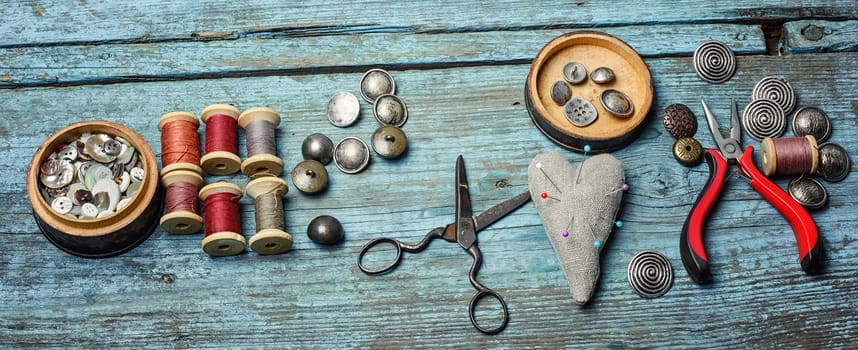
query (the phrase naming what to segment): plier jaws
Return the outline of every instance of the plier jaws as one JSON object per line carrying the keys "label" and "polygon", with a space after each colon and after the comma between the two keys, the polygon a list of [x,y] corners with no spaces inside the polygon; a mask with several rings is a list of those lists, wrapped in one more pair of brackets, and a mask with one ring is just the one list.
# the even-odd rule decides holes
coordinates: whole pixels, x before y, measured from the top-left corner
{"label": "plier jaws", "polygon": [[700,100],[704,109],[705,115],[711,134],[723,157],[733,165],[740,159],[743,154],[741,143],[741,128],[739,121],[737,107],[735,99],[731,99],[731,124],[729,130],[729,137],[724,137],[722,132],[714,116],[704,100]]}

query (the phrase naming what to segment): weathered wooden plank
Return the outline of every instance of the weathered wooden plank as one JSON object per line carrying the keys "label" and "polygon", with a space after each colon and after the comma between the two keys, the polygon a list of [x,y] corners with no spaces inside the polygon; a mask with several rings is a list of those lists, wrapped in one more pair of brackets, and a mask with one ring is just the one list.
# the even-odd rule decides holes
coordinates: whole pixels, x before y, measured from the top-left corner
{"label": "weathered wooden plank", "polygon": [[[467,65],[518,64],[529,62],[548,41],[569,30],[534,30],[530,31],[498,31],[434,34],[392,33],[263,38],[253,37],[224,41],[200,42],[166,42],[120,45],[42,46],[0,49],[3,65],[0,69],[0,88],[92,84],[112,82],[171,80],[278,74],[305,74],[323,71],[355,73],[379,65],[400,69],[452,67]],[[698,25],[654,25],[608,28],[599,29],[623,39],[645,57],[690,56],[701,42],[714,39],[727,43],[738,54],[761,54],[766,50],[760,26],[740,24],[702,24]]]}
{"label": "weathered wooden plank", "polygon": [[[385,276],[365,276],[354,267],[358,249],[369,239],[387,235],[415,242],[429,229],[452,220],[453,165],[456,154],[465,154],[476,212],[526,189],[525,168],[535,153],[557,149],[531,125],[521,101],[527,65],[393,71],[411,117],[405,127],[412,148],[404,159],[391,162],[375,158],[368,171],[350,177],[329,166],[332,188],[322,196],[310,197],[291,191],[287,205],[287,229],[295,235],[295,247],[287,255],[262,257],[251,253],[224,259],[209,259],[199,248],[200,236],[171,236],[159,231],[141,246],[121,257],[97,261],[75,258],[58,251],[37,233],[23,189],[25,168],[33,151],[50,133],[68,123],[89,119],[116,120],[142,133],[157,151],[160,145],[155,120],[163,113],[178,109],[198,112],[210,102],[233,102],[244,108],[266,104],[282,112],[285,120],[278,133],[278,148],[289,169],[301,159],[298,150],[304,136],[320,130],[335,140],[350,134],[368,138],[376,126],[365,103],[361,122],[349,129],[334,128],[322,116],[328,97],[336,91],[355,91],[360,73],[345,73],[10,90],[1,91],[0,155],[0,202],[5,203],[0,231],[5,253],[0,255],[0,346],[76,347],[93,348],[138,346],[207,348],[220,347],[408,347],[459,348],[486,347],[743,347],[749,345],[835,347],[848,345],[856,334],[855,240],[851,216],[858,209],[851,197],[858,187],[858,176],[828,186],[832,204],[814,214],[827,246],[828,268],[824,276],[808,277],[799,270],[791,230],[775,210],[734,176],[707,229],[715,283],[705,288],[692,284],[682,271],[676,236],[691,204],[707,177],[705,168],[683,168],[670,158],[671,137],[664,132],[657,115],[666,105],[682,101],[701,113],[696,101],[705,97],[721,121],[726,121],[731,96],[746,104],[755,81],[768,74],[784,75],[800,95],[800,104],[821,104],[831,116],[835,129],[832,138],[851,151],[858,149],[858,92],[849,88],[857,78],[858,53],[740,57],[737,75],[724,85],[708,85],[695,77],[689,57],[648,59],[658,96],[648,126],[639,140],[615,154],[625,162],[631,190],[625,198],[622,218],[627,224],[614,234],[603,255],[602,279],[593,304],[583,308],[573,305],[567,286],[532,205],[527,205],[479,235],[485,261],[480,279],[506,296],[512,317],[509,327],[498,336],[485,337],[472,330],[465,312],[472,290],[466,278],[470,260],[456,245],[436,242],[423,254],[405,256],[402,267]],[[640,299],[627,286],[625,269],[630,257],[643,248],[664,251],[676,268],[674,289],[658,300]],[[338,247],[322,248],[310,242],[302,232],[311,218],[326,212],[342,219],[348,240]],[[244,232],[253,232],[251,201],[243,198]],[[714,145],[702,128],[698,136],[705,146]],[[237,176],[229,178],[242,186],[248,179]],[[820,67],[816,70],[792,70],[784,67]],[[566,151],[570,159],[582,158]]]}
{"label": "weathered wooden plank", "polygon": [[82,43],[130,43],[134,42],[230,40],[247,34],[268,33],[272,35],[305,36],[370,33],[426,32],[430,33],[482,31],[504,29],[577,28],[581,27],[679,23],[773,21],[812,17],[820,19],[858,19],[858,9],[852,0],[809,1],[793,4],[772,0],[750,2],[738,0],[711,2],[684,0],[661,3],[649,3],[644,6],[633,0],[614,1],[609,7],[600,2],[580,1],[565,3],[537,1],[523,2],[509,0],[473,3],[469,2],[380,2],[376,1],[346,2],[314,1],[298,5],[274,0],[243,2],[215,0],[184,2],[145,0],[131,4],[107,2],[15,2],[0,9],[1,18],[15,18],[0,24],[0,32],[9,34],[0,39],[0,47],[59,45]]}
{"label": "weathered wooden plank", "polygon": [[824,52],[830,52],[853,51],[858,50],[858,21],[844,21],[840,22],[813,20],[803,20],[801,21],[788,22],[784,24],[785,49],[791,53]]}

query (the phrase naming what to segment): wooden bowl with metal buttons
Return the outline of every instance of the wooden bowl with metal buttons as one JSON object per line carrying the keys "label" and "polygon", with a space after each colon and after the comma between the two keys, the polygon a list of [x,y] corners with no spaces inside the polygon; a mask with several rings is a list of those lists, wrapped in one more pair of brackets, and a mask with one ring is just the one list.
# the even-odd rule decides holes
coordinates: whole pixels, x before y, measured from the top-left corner
{"label": "wooden bowl with metal buttons", "polygon": [[[27,190],[36,223],[45,237],[60,249],[74,255],[90,258],[101,258],[113,256],[126,252],[143,242],[157,226],[163,205],[155,156],[144,139],[132,130],[119,124],[103,121],[89,121],[68,126],[48,138],[36,152],[28,169],[27,178]],[[132,163],[134,180],[126,188],[133,186],[134,193],[122,199],[123,203],[116,207],[112,193],[109,199],[111,209],[103,215],[87,217],[82,214],[77,216],[70,213],[60,214],[46,199],[47,187],[43,179],[43,165],[61,150],[67,149],[73,153],[68,147],[76,144],[86,134],[105,135],[104,139],[121,141],[122,152],[132,148],[137,151],[125,165]],[[113,169],[112,175],[120,172],[121,176],[109,179],[117,183],[127,181],[128,171]],[[54,201],[59,200],[62,194],[58,194]],[[78,169],[72,172],[77,176]]]}
{"label": "wooden bowl with metal buttons", "polygon": [[[624,147],[636,139],[644,127],[654,96],[651,74],[647,66],[635,50],[620,39],[602,32],[590,31],[576,31],[559,36],[544,46],[532,62],[525,86],[525,101],[528,112],[536,127],[552,141],[567,149],[582,152],[588,145],[592,153],[609,152]],[[567,115],[567,104],[561,103],[564,97],[578,105],[583,104],[582,100],[589,102],[586,121],[581,121]],[[608,68],[613,74],[613,79],[595,79],[589,74],[601,68]],[[623,102],[623,111],[607,110],[604,97],[611,97],[607,100]],[[567,65],[574,66],[578,79],[569,79],[564,69]],[[557,89],[557,82],[567,82],[567,89]],[[580,108],[573,105],[572,111]]]}

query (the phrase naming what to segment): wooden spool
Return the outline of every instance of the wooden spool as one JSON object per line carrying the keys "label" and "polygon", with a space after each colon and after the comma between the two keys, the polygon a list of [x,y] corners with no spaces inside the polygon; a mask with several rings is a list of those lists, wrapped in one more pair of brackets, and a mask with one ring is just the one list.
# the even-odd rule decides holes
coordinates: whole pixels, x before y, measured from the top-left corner
{"label": "wooden spool", "polygon": [[[567,149],[583,152],[585,146],[589,145],[592,153],[608,152],[624,147],[637,138],[645,125],[647,115],[651,107],[654,93],[650,71],[636,51],[620,39],[604,33],[592,31],[577,31],[562,35],[554,39],[541,49],[533,61],[527,79],[525,89],[525,101],[528,112],[537,128],[551,140]],[[554,102],[550,95],[552,84],[563,79],[562,69],[569,61],[583,64],[588,74],[600,66],[612,69],[616,78],[605,84],[597,84],[588,78],[579,84],[571,85],[572,97],[581,97],[593,104],[598,112],[598,118],[592,124],[582,127],[575,126],[565,116],[564,107]],[[631,99],[634,109],[631,116],[615,116],[604,109],[600,101],[601,93],[608,89],[613,89],[623,92]]]}
{"label": "wooden spool", "polygon": [[[160,220],[160,225],[165,231],[175,234],[191,234],[199,232],[202,227],[203,221],[201,217],[197,212],[184,211],[174,211],[163,215]],[[165,189],[168,189],[171,184],[178,182],[186,182],[192,184],[198,189],[204,182],[204,180],[192,165],[188,163],[177,163],[171,165],[177,165],[169,172],[162,176],[162,183]]]}
{"label": "wooden spool", "polygon": [[[261,176],[272,176],[276,177],[281,175],[283,168],[283,161],[278,156],[270,154],[258,154],[248,158],[241,163],[241,169],[244,174],[249,177],[254,178]],[[272,109],[263,107],[256,107],[243,112],[238,118],[238,123],[240,127],[245,128],[252,122],[260,120],[267,121],[276,129],[281,120],[280,115]]]}
{"label": "wooden spool", "polygon": [[[226,256],[235,255],[243,252],[246,246],[246,239],[238,232],[223,231],[221,232],[215,232],[205,237],[202,241],[202,249],[211,256]],[[226,182],[217,182],[205,186],[200,190],[199,197],[201,201],[205,201],[208,196],[217,193],[227,192],[239,197],[243,195],[242,189],[233,184]]]}
{"label": "wooden spool", "polygon": [[[156,227],[163,205],[155,156],[143,138],[133,131],[119,124],[103,121],[89,121],[71,125],[52,135],[36,152],[28,169],[27,178],[27,191],[32,206],[35,220],[44,236],[52,243],[61,249],[73,255],[90,258],[101,258],[113,256],[123,253],[135,247],[144,241]],[[139,152],[145,174],[139,189],[129,204],[114,214],[103,218],[82,220],[63,216],[54,211],[42,195],[39,188],[39,177],[40,165],[55,151],[60,147],[76,140],[85,133],[104,134],[125,139]]]}
{"label": "wooden spool", "polygon": [[[187,121],[193,124],[197,129],[199,126],[199,121],[192,113],[181,111],[166,113],[160,118],[157,126],[160,131],[168,124],[175,121]],[[191,171],[201,174],[202,170],[199,164],[195,164],[187,162],[177,162],[163,167],[161,170],[161,176],[175,170],[187,169],[189,166]],[[192,151],[199,153],[199,149],[195,150],[187,150]]]}
{"label": "wooden spool", "polygon": [[[238,172],[240,168],[241,161],[238,155],[225,151],[214,151],[216,152],[206,153],[201,159],[201,166],[208,174],[215,175],[229,175]],[[236,107],[226,104],[216,104],[206,107],[201,114],[201,119],[205,122],[211,117],[215,115],[225,115],[237,119],[239,115],[239,111]],[[205,136],[210,138],[210,135]]]}
{"label": "wooden spool", "polygon": [[[250,238],[249,242],[251,249],[259,254],[266,255],[283,253],[291,249],[293,242],[292,236],[288,233],[281,230],[270,228],[259,230],[257,226],[257,232]],[[251,181],[245,187],[247,195],[256,201],[258,196],[264,193],[274,193],[279,196],[284,196],[288,191],[288,186],[284,180],[276,177],[262,177]]]}

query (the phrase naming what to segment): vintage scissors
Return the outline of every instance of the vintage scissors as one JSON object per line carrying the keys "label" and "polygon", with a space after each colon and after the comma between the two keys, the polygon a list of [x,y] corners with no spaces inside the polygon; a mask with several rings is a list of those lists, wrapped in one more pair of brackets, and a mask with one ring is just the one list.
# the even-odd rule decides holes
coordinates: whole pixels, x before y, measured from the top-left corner
{"label": "vintage scissors", "polygon": [[[378,238],[367,243],[362,249],[358,258],[358,265],[361,271],[367,274],[373,275],[387,272],[398,266],[401,261],[403,251],[410,253],[418,253],[424,250],[433,239],[441,238],[449,242],[456,242],[474,258],[470,271],[469,279],[476,291],[469,304],[469,311],[470,321],[476,329],[485,334],[495,334],[503,330],[508,323],[509,317],[507,306],[504,300],[497,292],[482,285],[476,278],[482,262],[481,252],[476,243],[476,233],[513,211],[530,200],[530,192],[525,192],[494,206],[475,217],[473,216],[463,159],[461,155],[457,158],[456,169],[456,198],[455,207],[456,219],[453,223],[431,230],[419,244],[407,244],[393,238]],[[486,297],[492,297],[499,301],[503,311],[501,323],[497,327],[487,328],[479,325],[475,316],[475,307],[478,301]],[[370,269],[363,264],[363,260],[366,253],[376,246],[385,243],[392,244],[396,250],[396,255],[392,262],[376,270]]]}
{"label": "vintage scissors", "polygon": [[748,146],[743,152],[741,144],[741,127],[738,120],[738,114],[735,100],[732,100],[731,124],[728,137],[724,137],[713,115],[705,102],[701,101],[712,136],[719,149],[706,149],[703,156],[708,165],[710,174],[707,182],[688,215],[681,233],[680,250],[683,263],[690,276],[696,283],[703,284],[710,282],[711,277],[707,255],[702,241],[704,224],[713,206],[721,194],[726,177],[728,162],[732,164],[738,163],[738,174],[750,180],[750,186],[771,203],[790,224],[797,241],[800,262],[803,270],[809,274],[819,272],[823,266],[822,245],[814,220],[802,206],[766,177],[755,166],[753,160],[754,147]]}

